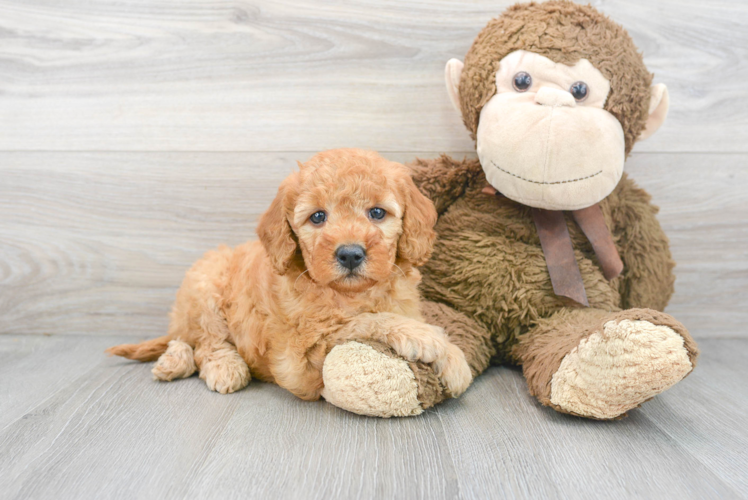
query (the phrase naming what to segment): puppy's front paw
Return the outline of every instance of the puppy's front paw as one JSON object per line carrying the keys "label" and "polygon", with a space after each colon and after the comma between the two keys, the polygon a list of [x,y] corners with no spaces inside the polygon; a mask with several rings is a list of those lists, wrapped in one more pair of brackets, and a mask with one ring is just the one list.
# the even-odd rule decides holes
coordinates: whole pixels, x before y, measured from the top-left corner
{"label": "puppy's front paw", "polygon": [[446,355],[433,363],[434,369],[450,396],[457,397],[464,393],[469,386],[472,380],[472,373],[462,350],[450,343],[447,346]]}
{"label": "puppy's front paw", "polygon": [[213,353],[208,360],[204,361],[200,368],[200,378],[205,381],[209,389],[224,394],[232,393],[247,386],[251,378],[249,368],[247,364],[235,350],[226,350],[220,353]]}
{"label": "puppy's front paw", "polygon": [[399,335],[393,335],[389,342],[398,354],[410,361],[420,361],[426,363],[431,363],[440,381],[452,397],[457,397],[465,391],[472,381],[472,374],[463,352],[456,346],[449,341],[442,328],[425,323],[408,324],[407,329],[401,331]]}
{"label": "puppy's front paw", "polygon": [[399,355],[409,361],[420,361],[426,363],[431,363],[445,356],[447,343],[446,336],[443,329],[439,327],[425,323],[417,322],[413,322],[404,330],[395,335],[390,335],[387,342],[394,348]]}

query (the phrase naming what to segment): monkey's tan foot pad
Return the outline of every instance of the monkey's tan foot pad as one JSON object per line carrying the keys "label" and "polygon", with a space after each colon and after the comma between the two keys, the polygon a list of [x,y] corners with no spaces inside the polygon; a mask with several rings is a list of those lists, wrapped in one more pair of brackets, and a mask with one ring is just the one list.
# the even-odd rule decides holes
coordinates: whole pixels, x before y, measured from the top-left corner
{"label": "monkey's tan foot pad", "polygon": [[624,319],[605,323],[601,332],[596,332],[581,341],[577,347],[564,357],[559,368],[552,378],[550,402],[563,411],[581,416],[599,419],[613,419],[636,407],[672,386],[686,376],[693,368],[682,336],[668,326],[654,324],[648,321]]}
{"label": "monkey's tan foot pad", "polygon": [[323,375],[324,387],[322,395],[328,402],[342,409],[362,415],[388,418],[395,416],[411,416],[420,414],[423,410],[418,398],[418,386],[413,372],[405,360],[381,352],[366,344],[352,341],[333,348],[326,358],[323,367]]}
{"label": "monkey's tan foot pad", "polygon": [[195,373],[196,369],[193,348],[185,342],[178,340],[171,340],[168,344],[167,350],[159,357],[152,370],[154,380],[171,381],[175,379],[189,377]]}

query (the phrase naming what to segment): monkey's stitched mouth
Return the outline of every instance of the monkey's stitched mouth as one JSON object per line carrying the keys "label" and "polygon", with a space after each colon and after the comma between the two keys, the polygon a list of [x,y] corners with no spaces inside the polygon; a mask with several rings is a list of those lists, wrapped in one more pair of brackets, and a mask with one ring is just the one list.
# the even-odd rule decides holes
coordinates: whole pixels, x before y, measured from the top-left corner
{"label": "monkey's stitched mouth", "polygon": [[592,178],[602,173],[602,169],[590,175],[578,178],[560,181],[546,182],[537,181],[525,178],[521,176],[508,171],[502,168],[498,165],[492,160],[490,161],[496,168],[505,173],[521,180],[532,183],[536,184],[545,185],[550,185],[570,183],[576,182]]}

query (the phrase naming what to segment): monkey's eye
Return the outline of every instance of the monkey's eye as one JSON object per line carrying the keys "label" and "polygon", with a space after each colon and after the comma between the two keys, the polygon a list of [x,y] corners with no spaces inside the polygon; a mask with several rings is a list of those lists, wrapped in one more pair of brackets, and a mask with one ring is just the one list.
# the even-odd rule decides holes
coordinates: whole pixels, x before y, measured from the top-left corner
{"label": "monkey's eye", "polygon": [[377,207],[370,209],[369,214],[369,215],[372,219],[379,220],[383,219],[386,215],[386,211],[384,209]]}
{"label": "monkey's eye", "polygon": [[578,81],[571,85],[569,92],[570,92],[576,101],[583,101],[588,95],[588,87],[586,83],[581,81]]}
{"label": "monkey's eye", "polygon": [[526,72],[519,72],[514,76],[513,81],[513,86],[516,91],[521,92],[525,92],[531,87],[532,83],[532,79],[531,75]]}
{"label": "monkey's eye", "polygon": [[326,212],[322,211],[318,211],[311,215],[310,220],[314,225],[319,225],[325,222],[327,217],[327,216]]}

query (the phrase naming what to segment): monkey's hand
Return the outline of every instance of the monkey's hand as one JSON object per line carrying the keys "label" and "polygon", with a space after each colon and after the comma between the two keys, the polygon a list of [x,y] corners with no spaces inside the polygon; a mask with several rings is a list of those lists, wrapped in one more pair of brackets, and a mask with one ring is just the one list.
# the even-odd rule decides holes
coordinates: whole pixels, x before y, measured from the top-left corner
{"label": "monkey's hand", "polygon": [[[359,339],[338,345],[326,356],[323,368],[324,388],[322,394],[327,401],[338,407],[363,415],[384,417],[416,415],[452,396],[445,388],[434,364],[421,361],[409,361],[398,355],[395,350],[385,342]],[[429,323],[443,325],[450,341],[464,351],[473,376],[477,376],[488,366],[491,356],[495,353],[489,332],[478,323],[448,306],[424,300],[421,304],[424,319]]]}

